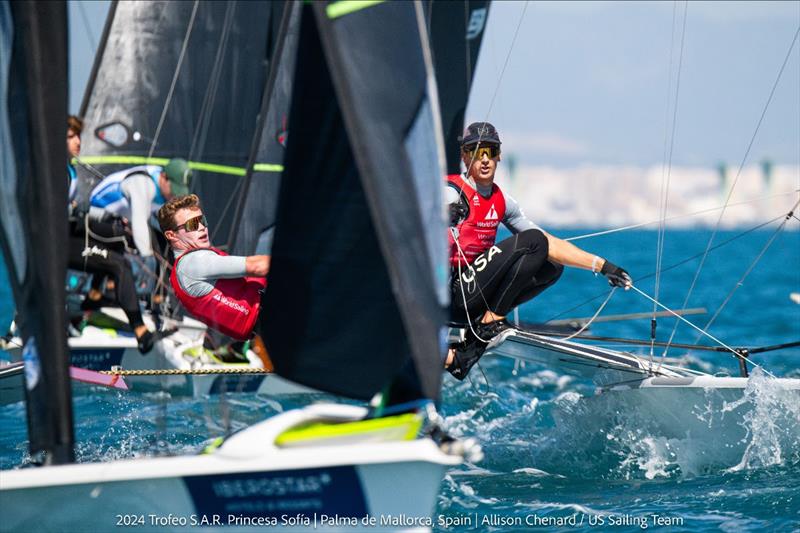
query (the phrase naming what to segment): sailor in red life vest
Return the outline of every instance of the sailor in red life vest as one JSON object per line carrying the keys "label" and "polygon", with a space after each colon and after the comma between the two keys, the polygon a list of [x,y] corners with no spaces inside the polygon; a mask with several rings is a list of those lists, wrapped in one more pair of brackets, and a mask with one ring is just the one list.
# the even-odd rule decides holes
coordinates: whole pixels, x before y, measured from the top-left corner
{"label": "sailor in red life vest", "polygon": [[234,339],[244,340],[250,337],[260,310],[262,290],[266,287],[265,277],[269,269],[270,256],[264,255],[248,256],[230,256],[224,252],[212,247],[209,240],[207,223],[196,194],[174,197],[159,209],[158,218],[161,229],[171,246],[176,257],[171,276],[171,284],[178,298],[189,313],[212,328]]}
{"label": "sailor in red life vest", "polygon": [[[451,346],[445,364],[449,372],[458,379],[463,379],[482,355],[491,339],[511,326],[505,318],[513,308],[535,297],[558,280],[565,266],[577,267],[603,274],[612,286],[630,288],[632,282],[627,272],[598,256],[585,252],[568,242],[548,234],[527,218],[515,200],[503,192],[494,182],[497,165],[501,161],[500,138],[494,126],[485,122],[470,124],[461,139],[462,159],[467,171],[464,175],[448,175],[445,199],[450,211],[449,245],[452,277],[451,288],[451,320],[468,325],[465,341]],[[496,237],[499,224],[504,224],[514,235],[498,243]]]}

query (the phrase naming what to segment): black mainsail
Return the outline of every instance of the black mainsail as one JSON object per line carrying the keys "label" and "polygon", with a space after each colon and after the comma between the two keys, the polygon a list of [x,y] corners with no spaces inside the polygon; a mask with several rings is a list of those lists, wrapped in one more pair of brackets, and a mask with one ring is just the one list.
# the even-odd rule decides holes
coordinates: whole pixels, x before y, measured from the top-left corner
{"label": "black mainsail", "polygon": [[0,6],[0,147],[3,155],[0,172],[0,239],[18,312],[17,321],[23,338],[30,453],[34,457],[43,452],[43,462],[54,464],[74,461],[74,436],[68,360],[64,282],[66,269],[67,215],[66,209],[67,185],[65,133],[67,112],[67,8],[64,2],[3,2]]}
{"label": "black mainsail", "polygon": [[278,373],[292,380],[330,392],[365,400],[383,388],[412,357],[424,397],[438,398],[442,369],[444,307],[447,303],[444,219],[441,200],[444,168],[438,105],[422,6],[419,2],[358,3],[350,2],[317,2],[303,6],[288,125],[289,133],[278,205],[272,264],[262,313],[257,329],[264,338]]}
{"label": "black mainsail", "polygon": [[430,0],[425,5],[426,17],[433,55],[439,95],[448,174],[460,174],[460,152],[458,138],[464,130],[464,116],[490,6],[490,0],[466,0],[460,1]]}
{"label": "black mainsail", "polygon": [[283,168],[285,145],[288,138],[288,117],[302,3],[288,1],[283,12],[283,18],[275,42],[275,48],[269,56],[273,58],[263,94],[262,109],[260,114],[261,122],[253,140],[253,148],[245,177],[236,202],[237,206],[228,241],[228,250],[236,255],[269,254],[273,237],[278,195]]}
{"label": "black mainsail", "polygon": [[[170,157],[184,157],[196,172],[191,190],[200,196],[210,220],[215,222],[211,235],[223,240],[228,236],[233,215],[232,202],[244,176],[261,105],[262,95],[284,3],[258,1],[236,2],[209,1],[179,2],[156,0],[152,1],[115,2],[110,11],[105,36],[97,55],[93,74],[81,112],[86,125],[81,160],[96,166],[105,174],[129,166],[144,164],[164,165]],[[103,132],[105,140],[98,139],[97,132]]]}

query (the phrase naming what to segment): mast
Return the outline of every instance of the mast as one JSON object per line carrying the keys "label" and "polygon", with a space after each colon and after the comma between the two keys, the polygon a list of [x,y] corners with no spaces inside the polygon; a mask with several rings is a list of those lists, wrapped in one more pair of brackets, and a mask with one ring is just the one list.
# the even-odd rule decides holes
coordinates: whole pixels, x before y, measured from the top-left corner
{"label": "mast", "polygon": [[114,19],[118,2],[117,0],[113,0],[109,8],[99,46],[94,59],[92,69],[84,93],[79,113],[81,117],[84,117],[89,103],[89,99],[93,91],[98,71],[101,65],[111,27]]}
{"label": "mast", "polygon": [[2,32],[2,73],[9,72],[8,80],[3,80],[0,95],[3,105],[0,111],[0,149],[3,153],[0,204],[0,237],[18,312],[18,324],[22,334],[26,384],[26,403],[31,456],[48,464],[74,462],[74,436],[71,393],[69,376],[64,283],[66,270],[67,217],[66,212],[67,184],[65,145],[65,134],[67,111],[67,10],[63,2],[4,2],[0,6],[0,28]]}

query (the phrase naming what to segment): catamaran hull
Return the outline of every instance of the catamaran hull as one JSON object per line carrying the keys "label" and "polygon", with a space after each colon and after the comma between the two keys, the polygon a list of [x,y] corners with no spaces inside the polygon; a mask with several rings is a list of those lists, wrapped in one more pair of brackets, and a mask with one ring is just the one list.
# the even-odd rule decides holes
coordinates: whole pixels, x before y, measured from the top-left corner
{"label": "catamaran hull", "polygon": [[286,428],[314,421],[321,408],[337,415],[364,415],[365,409],[349,406],[318,406],[285,413],[234,435],[214,453],[203,455],[129,460],[4,471],[0,477],[4,531],[104,531],[123,526],[143,530],[179,530],[205,525],[213,529],[236,528],[247,530],[280,529],[292,524],[301,528],[387,530],[430,528],[430,518],[445,470],[461,462],[462,456],[443,452],[430,438],[382,442],[374,434],[351,437],[361,440],[353,444],[343,440],[291,448],[278,448],[271,444]]}

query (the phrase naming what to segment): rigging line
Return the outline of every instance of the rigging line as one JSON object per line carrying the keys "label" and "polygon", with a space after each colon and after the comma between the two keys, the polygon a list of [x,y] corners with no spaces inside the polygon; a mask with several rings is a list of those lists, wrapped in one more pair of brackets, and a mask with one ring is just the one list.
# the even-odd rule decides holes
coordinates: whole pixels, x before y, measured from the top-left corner
{"label": "rigging line", "polygon": [[595,313],[579,330],[564,338],[564,340],[570,340],[584,332],[599,315],[608,303],[618,287],[612,287],[612,288],[603,304],[599,307]]}
{"label": "rigging line", "polygon": [[493,95],[488,108],[484,122],[487,121],[493,107],[496,98],[500,88],[505,71],[510,59],[513,50],[526,12],[528,7],[528,1],[526,0],[524,7],[521,14],[507,55],[499,76],[497,82]]}
{"label": "rigging line", "polygon": [[91,46],[93,56],[95,56],[97,51],[97,40],[95,36],[84,6],[84,1],[79,1],[77,2],[81,15],[89,42]]}
{"label": "rigging line", "polygon": [[[259,169],[259,165],[254,163],[259,155],[266,128],[275,104],[273,98],[280,75],[280,70],[286,59],[288,42],[290,38],[291,25],[299,17],[293,4],[287,3],[284,8],[281,17],[280,24],[275,35],[270,31],[270,38],[271,44],[268,48],[269,61],[254,131],[241,186],[239,190],[239,197],[234,210],[227,240],[228,250],[234,250],[237,243],[242,240],[237,238],[244,213],[248,208],[247,198],[254,175]],[[261,228],[262,233],[276,226],[274,222],[266,228]],[[276,15],[272,12],[271,17]],[[284,116],[282,123],[286,120]]]}
{"label": "rigging line", "polygon": [[[655,288],[654,296],[657,301],[660,291],[661,269],[663,261],[663,250],[665,239],[666,220],[671,174],[671,167],[674,150],[681,75],[688,9],[688,2],[685,1],[678,65],[671,130],[669,141],[669,149],[667,158],[667,129],[669,129],[669,118],[668,120],[672,75],[675,29],[677,3],[673,3],[673,11],[668,88],[665,127],[664,150],[664,160],[666,164],[666,176],[662,165],[662,175],[660,205],[660,219],[658,234],[656,261]],[[656,317],[657,307],[653,304],[653,316],[651,320],[651,341],[655,342],[656,332]],[[651,363],[655,346],[651,343],[650,351]]]}
{"label": "rigging line", "polygon": [[469,0],[464,0],[463,4],[464,6],[464,22],[465,26],[464,37],[465,54],[466,86],[468,88],[470,87],[471,73],[471,60],[469,40],[467,36],[469,28]]}
{"label": "rigging line", "polygon": [[171,102],[188,45],[189,39],[193,29],[194,23],[199,5],[199,0],[195,0],[185,36],[182,45],[177,64],[164,106],[148,153],[148,158],[152,157],[162,129]]}
{"label": "rigging line", "polygon": [[240,191],[244,184],[245,179],[239,179],[230,194],[228,200],[219,217],[214,228],[210,233],[210,240],[212,241],[221,228],[227,214],[233,203],[233,200],[239,196]]}
{"label": "rigging line", "polygon": [[[638,228],[654,224],[659,223],[660,219],[650,221],[601,231],[572,237],[564,238],[565,241],[572,241],[579,240],[606,235]],[[739,202],[733,203],[729,203],[727,207],[732,207],[750,204],[764,200],[784,196],[793,195],[800,192],[800,188],[796,190],[762,196]],[[667,221],[686,218],[724,209],[726,206],[716,207],[697,211],[685,214],[671,216],[666,218]],[[782,215],[773,220],[783,217]]]}
{"label": "rigging line", "polygon": [[[662,152],[661,179],[661,188],[659,192],[659,208],[658,215],[659,219],[658,230],[658,235],[656,243],[656,279],[654,296],[658,299],[661,286],[661,263],[664,246],[666,223],[664,219],[667,217],[667,202],[669,186],[667,185],[668,175],[666,171],[668,160],[672,164],[672,150],[670,145],[669,158],[667,160],[668,132],[670,123],[669,119],[672,91],[672,76],[675,48],[675,24],[678,7],[678,2],[672,2],[672,22],[670,35],[669,58],[669,67],[667,71],[667,104],[664,110],[664,147]],[[650,362],[652,365],[656,328],[656,317],[657,307],[653,303],[653,315],[651,319],[650,338]],[[675,121],[672,121],[672,140],[675,140]],[[675,106],[677,110],[678,104],[676,90]]]}
{"label": "rigging line", "polygon": [[[712,251],[722,247],[752,232],[779,220],[785,216],[784,214],[757,225],[718,244],[711,248]],[[603,296],[605,292],[596,295],[548,319],[548,322],[559,318]],[[673,269],[701,256],[703,251],[671,265],[669,267],[662,269],[662,273]],[[651,273],[635,279],[634,282],[638,282],[652,277],[655,273]]]}
{"label": "rigging line", "polygon": [[752,365],[753,367],[758,368],[771,377],[776,378],[773,374],[758,364],[743,356],[733,348],[709,333],[705,331],[691,322],[654,299],[639,289],[634,284],[629,287],[647,299],[654,302],[660,307],[701,333],[703,335],[730,351],[735,357]]}
{"label": "rigging line", "polygon": [[[515,31],[514,35],[499,76],[497,78],[497,82],[484,119],[484,124],[487,122],[489,117],[501,85],[504,74],[512,53],[526,12],[528,7],[528,0],[526,0]],[[469,171],[477,155],[477,150],[475,150],[472,155],[467,170],[466,174],[469,179]],[[480,146],[483,134],[482,129],[479,129],[479,135],[476,146]],[[466,56],[470,56],[468,52]]]}
{"label": "rigging line", "polygon": [[204,97],[197,123],[199,125],[195,130],[187,159],[194,160],[198,144],[203,144],[208,130],[210,126],[210,111],[213,107],[215,102],[225,55],[234,18],[234,13],[239,2],[229,2],[226,6],[225,16],[216,51],[214,63]]}
{"label": "rigging line", "polygon": [[[800,25],[794,35],[785,57],[774,82],[757,124],[738,169],[734,180],[728,192],[725,202],[725,207],[729,202],[750,152],[781,78],[795,45],[800,34]],[[682,307],[687,305],[694,288],[705,263],[707,252],[701,260],[695,273],[694,277],[684,300]],[[723,208],[718,218],[707,245],[706,253],[711,246],[719,228],[726,209]],[[677,330],[679,323],[680,322],[676,321],[668,342],[671,342]],[[666,355],[668,347],[663,354]]]}
{"label": "rigging line", "polygon": [[[470,315],[465,294],[464,285],[464,281],[462,277],[462,264],[460,260],[458,263],[458,279],[468,325],[470,330],[477,339],[488,344],[491,339],[485,340],[480,337],[475,330]],[[477,274],[474,269],[468,261],[460,245],[455,228],[450,228],[451,233],[458,250],[459,254],[464,261],[468,269],[472,271],[473,280],[487,310],[489,310],[489,305],[481,288],[477,281]]]}
{"label": "rigging line", "polygon": [[[703,329],[708,330],[735,293],[757,264],[765,253],[785,227],[796,209],[800,206],[800,200],[794,204],[791,210],[786,216],[784,220],[775,230],[760,252],[749,266],[741,277],[729,292],[723,302],[714,314],[705,325]],[[701,337],[698,336],[695,342]]]}

